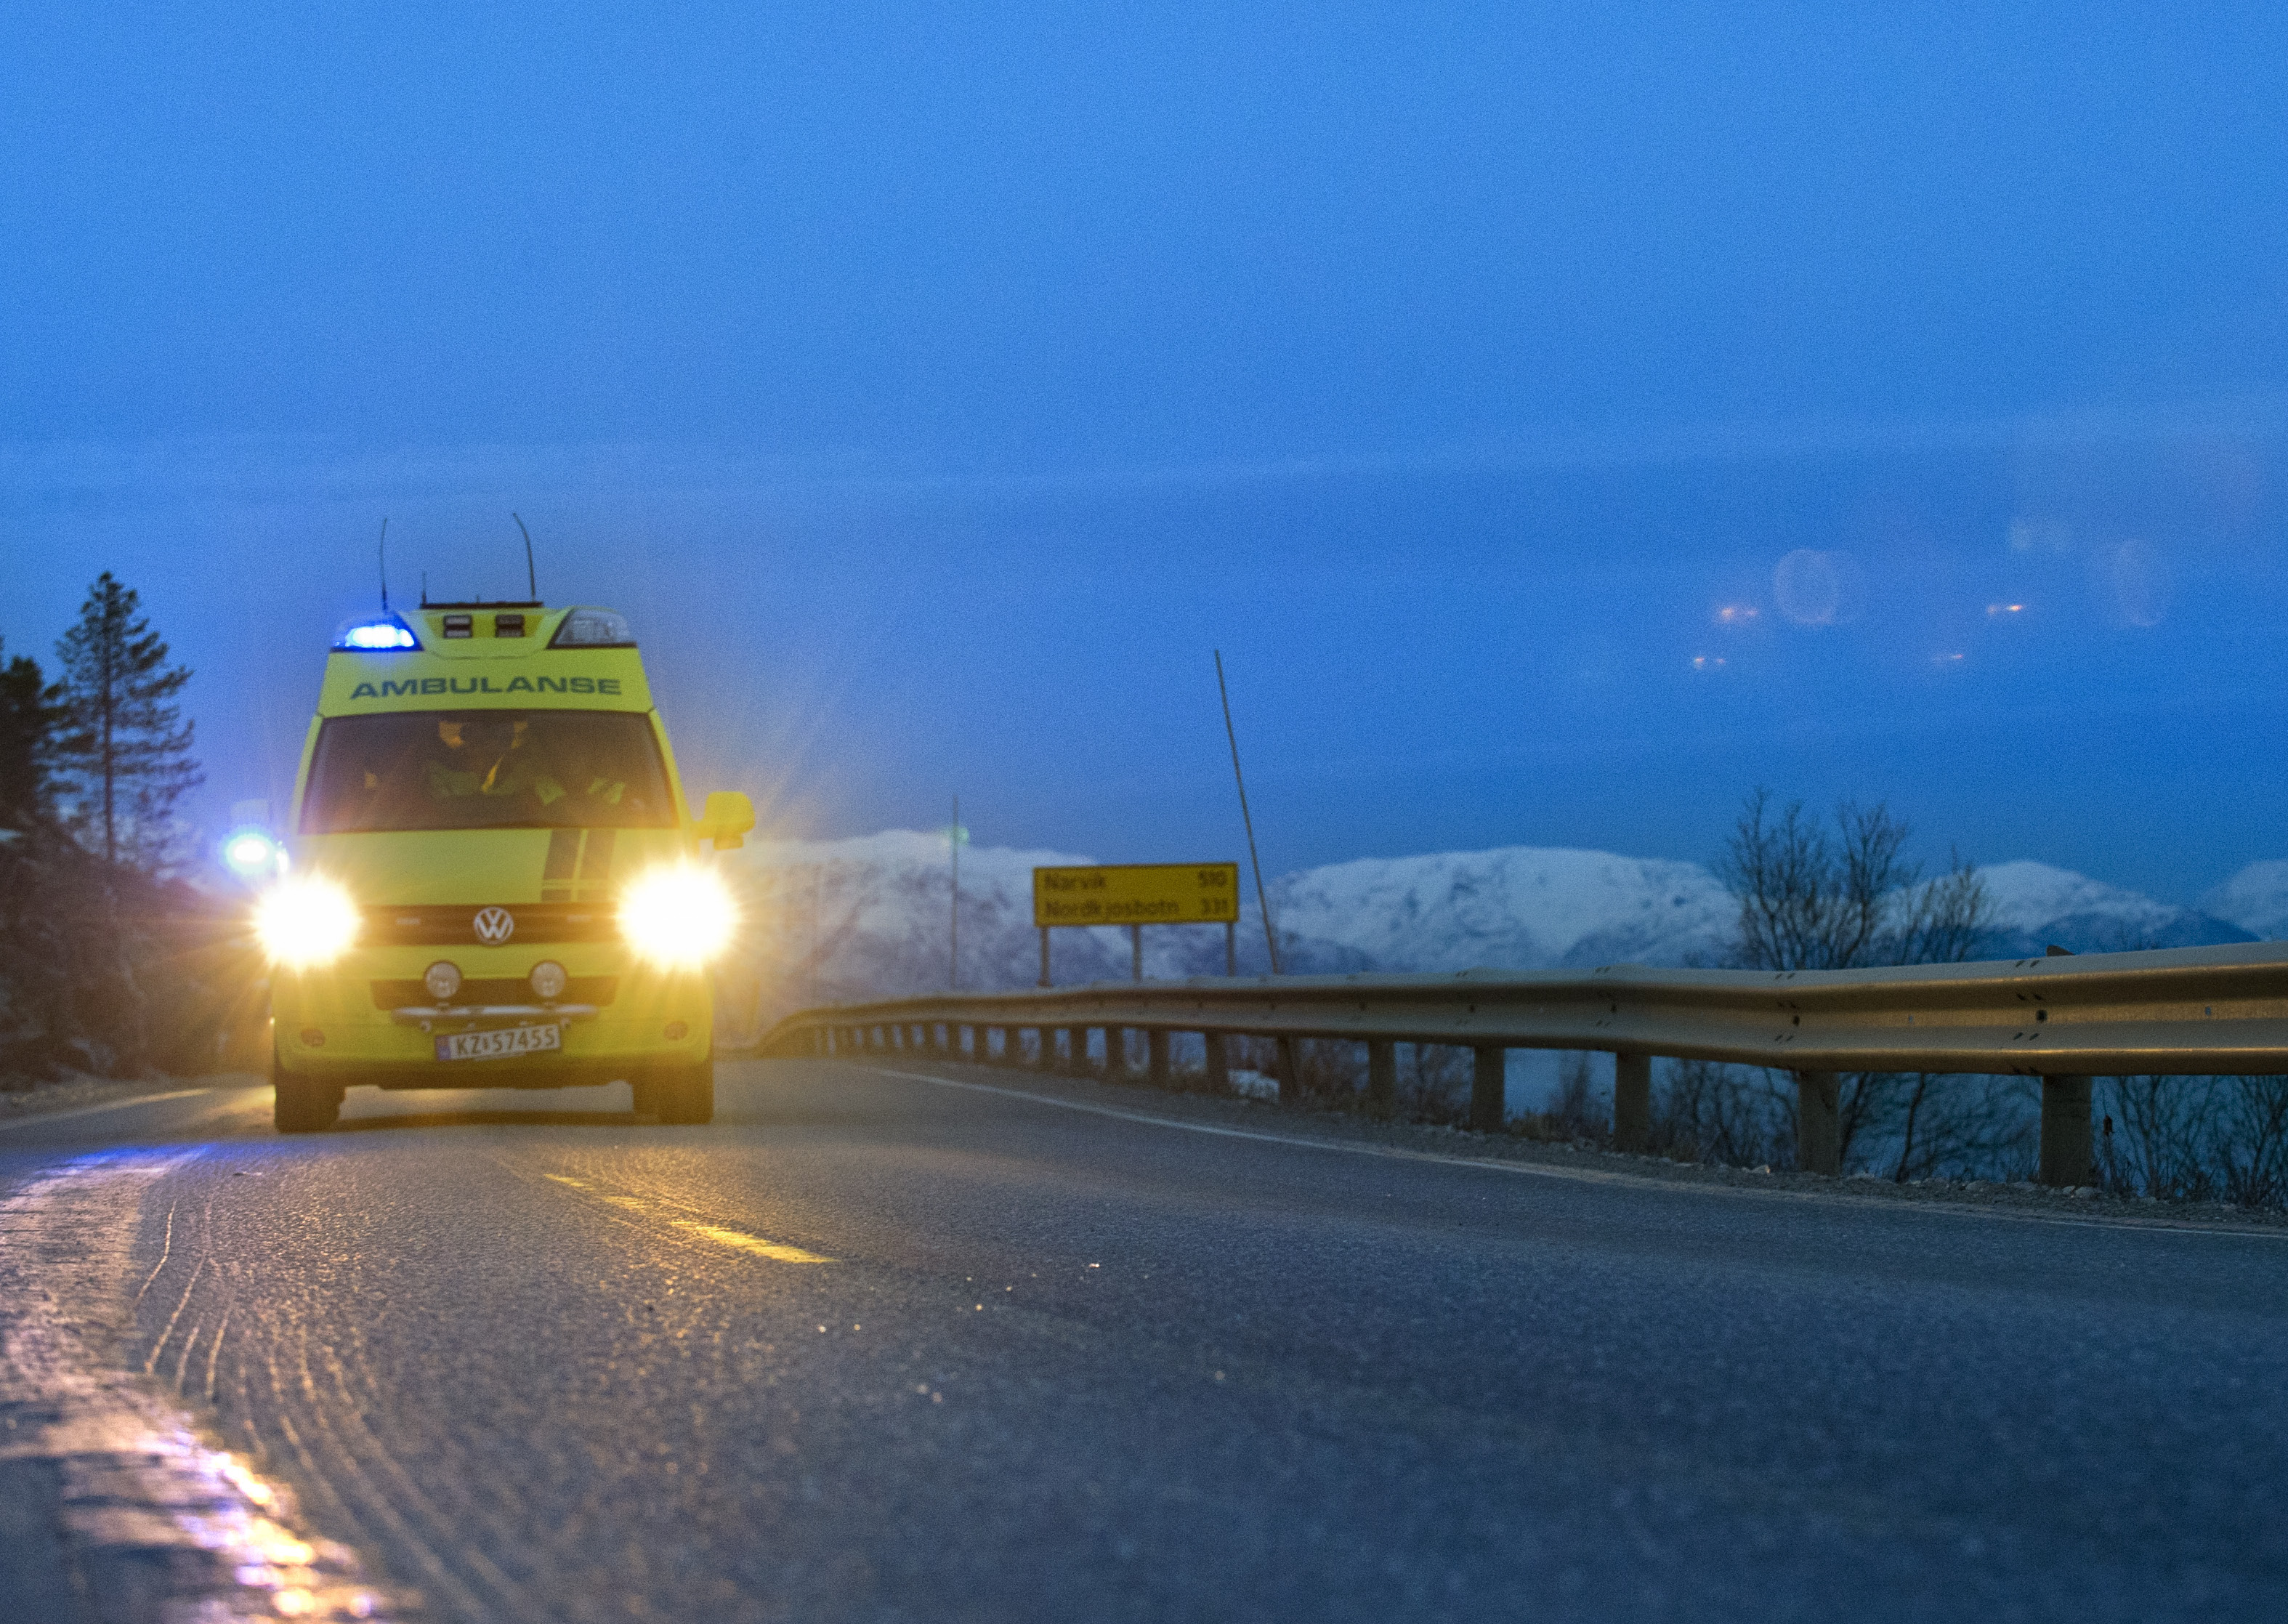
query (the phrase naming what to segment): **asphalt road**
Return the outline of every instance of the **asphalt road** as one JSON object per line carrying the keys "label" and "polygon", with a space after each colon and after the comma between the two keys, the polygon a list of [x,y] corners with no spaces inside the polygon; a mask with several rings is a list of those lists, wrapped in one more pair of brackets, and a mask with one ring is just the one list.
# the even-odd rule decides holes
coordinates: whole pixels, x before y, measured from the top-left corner
{"label": "asphalt road", "polygon": [[[1132,1120],[840,1063],[727,1064],[712,1127],[659,1128],[611,1110],[533,1111],[558,1096],[353,1095],[342,1132],[292,1140],[270,1134],[266,1090],[199,1095],[0,1134],[0,1528],[8,1618],[150,1618],[203,1596],[217,1615],[556,1620],[2165,1619],[2288,1617],[2288,1239],[1713,1190],[1375,1157]],[[914,1072],[1022,1089],[1004,1074],[941,1065]]]}

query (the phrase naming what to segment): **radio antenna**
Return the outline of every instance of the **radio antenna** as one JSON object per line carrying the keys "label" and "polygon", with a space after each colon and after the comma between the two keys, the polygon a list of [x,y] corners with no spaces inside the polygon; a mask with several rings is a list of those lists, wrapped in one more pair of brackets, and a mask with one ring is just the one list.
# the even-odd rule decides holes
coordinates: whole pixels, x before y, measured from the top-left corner
{"label": "radio antenna", "polygon": [[528,529],[519,515],[512,511],[512,516],[515,521],[523,535],[528,561],[528,593],[531,601],[536,603],[540,601],[536,588],[536,577],[534,568],[532,541]]}
{"label": "radio antenna", "polygon": [[381,525],[378,549],[381,596],[381,605],[385,614],[388,610],[388,595],[386,574],[385,540],[388,517],[385,516]]}

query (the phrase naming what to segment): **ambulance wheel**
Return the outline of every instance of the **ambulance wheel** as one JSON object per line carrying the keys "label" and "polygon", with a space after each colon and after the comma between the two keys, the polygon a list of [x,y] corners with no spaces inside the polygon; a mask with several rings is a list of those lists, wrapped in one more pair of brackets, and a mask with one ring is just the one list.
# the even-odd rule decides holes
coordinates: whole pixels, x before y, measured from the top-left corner
{"label": "ambulance wheel", "polygon": [[650,1083],[653,1112],[663,1125],[703,1125],[711,1122],[714,1111],[714,1080],[711,1059],[695,1066],[659,1073]]}
{"label": "ambulance wheel", "polygon": [[273,1057],[274,1121],[276,1131],[287,1134],[324,1131],[336,1126],[344,1092],[335,1085],[288,1073]]}

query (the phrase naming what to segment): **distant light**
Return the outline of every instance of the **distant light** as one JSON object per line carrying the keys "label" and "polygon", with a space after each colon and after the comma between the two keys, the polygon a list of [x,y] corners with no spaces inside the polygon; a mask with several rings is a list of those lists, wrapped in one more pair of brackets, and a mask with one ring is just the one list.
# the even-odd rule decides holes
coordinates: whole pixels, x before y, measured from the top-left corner
{"label": "distant light", "polygon": [[218,849],[223,865],[239,880],[250,885],[282,878],[288,869],[288,856],[282,843],[267,827],[253,823],[242,823],[225,836]]}
{"label": "distant light", "polygon": [[1727,604],[1720,606],[1713,611],[1712,619],[1717,624],[1726,625],[1737,625],[1751,623],[1759,617],[1760,611],[1756,606],[1745,604]]}
{"label": "distant light", "polygon": [[420,645],[411,630],[394,615],[350,623],[338,635],[333,646],[336,650],[361,652],[417,649]]}
{"label": "distant light", "polygon": [[266,832],[250,829],[235,832],[226,839],[222,850],[225,864],[242,880],[251,880],[270,874],[276,869],[279,848],[276,841]]}
{"label": "distant light", "polygon": [[1958,652],[1943,652],[1934,656],[1934,663],[1942,667],[1955,664],[1962,663],[1966,657],[1964,654]]}
{"label": "distant light", "polygon": [[1998,617],[2008,615],[2014,615],[2023,612],[2025,606],[2022,603],[1990,603],[1986,608],[1986,613],[1990,617]]}
{"label": "distant light", "polygon": [[1691,665],[1696,672],[1707,672],[1724,667],[1728,662],[1723,657],[1697,656],[1691,659]]}

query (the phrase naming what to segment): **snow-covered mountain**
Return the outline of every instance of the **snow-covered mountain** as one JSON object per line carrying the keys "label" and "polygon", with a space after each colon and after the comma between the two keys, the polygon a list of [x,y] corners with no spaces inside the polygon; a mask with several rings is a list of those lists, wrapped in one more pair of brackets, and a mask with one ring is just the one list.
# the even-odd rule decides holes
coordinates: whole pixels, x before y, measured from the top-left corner
{"label": "snow-covered mountain", "polygon": [[[1285,875],[1269,886],[1286,970],[1307,973],[1582,967],[1629,960],[1656,965],[1720,961],[1735,919],[1734,904],[1711,872],[1698,864],[1581,850],[1513,848],[1344,863]],[[746,970],[758,991],[756,1020],[805,1004],[943,988],[954,960],[950,851],[942,835],[894,831],[839,841],[759,842],[724,860],[745,897]],[[2016,860],[1982,870],[1997,907],[1990,957],[2039,953],[2051,943],[2078,951],[2248,940],[2288,925],[2288,863],[2255,864],[2203,899],[2208,911],[2178,906],[2038,862]],[[967,846],[960,854],[959,984],[974,988],[1031,987],[1040,977],[1039,935],[1031,923],[1031,869],[1092,861],[1076,854]],[[1224,974],[1225,935],[1216,927],[1148,927],[1143,934],[1143,974],[1155,980]],[[1130,975],[1131,937],[1124,927],[1053,932],[1052,974],[1058,985]],[[1236,938],[1240,974],[1260,974],[1268,967],[1260,919],[1251,896]]]}
{"label": "snow-covered mountain", "polygon": [[1483,851],[1355,861],[1285,875],[1272,888],[1274,919],[1320,957],[1355,952],[1362,966],[1420,970],[1599,965],[1624,961],[1671,964],[1714,954],[1736,918],[1736,906],[1711,873],[1697,864],[1563,848],[1509,848]]}
{"label": "snow-covered mountain", "polygon": [[2207,912],[2264,940],[2288,937],[2288,861],[2273,860],[2252,864],[2203,896],[2200,904]]}
{"label": "snow-covered mountain", "polygon": [[2051,943],[2077,952],[2202,945],[2257,939],[2253,933],[2223,917],[2169,904],[2038,862],[2022,860],[1982,868],[1980,872],[1995,904],[1997,932],[1988,953],[1996,958],[2042,953]]}

